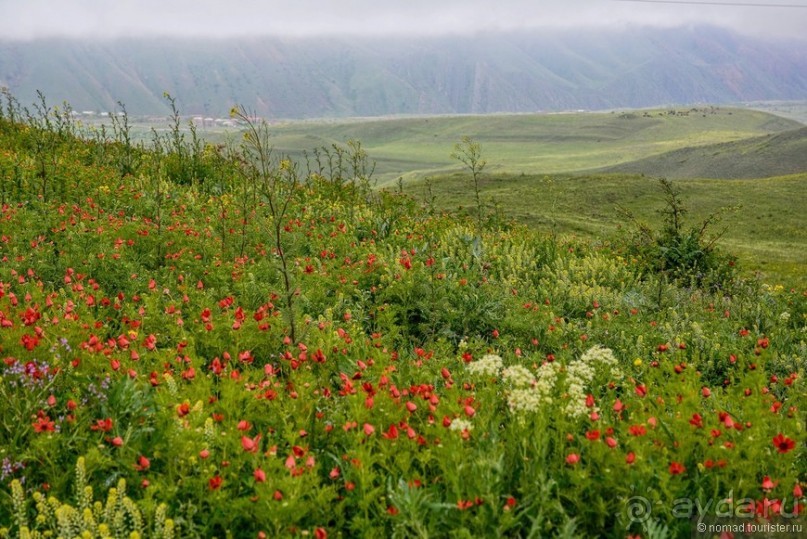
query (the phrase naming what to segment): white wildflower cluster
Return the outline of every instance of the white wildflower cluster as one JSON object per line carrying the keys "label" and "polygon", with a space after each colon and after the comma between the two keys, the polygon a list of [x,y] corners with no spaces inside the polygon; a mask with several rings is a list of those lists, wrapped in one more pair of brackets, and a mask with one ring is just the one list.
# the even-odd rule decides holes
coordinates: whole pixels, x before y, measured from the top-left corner
{"label": "white wildflower cluster", "polygon": [[596,345],[588,350],[581,356],[580,360],[591,365],[598,363],[608,366],[613,370],[618,368],[618,361],[611,349]]}
{"label": "white wildflower cluster", "polygon": [[492,354],[487,354],[478,360],[467,364],[467,369],[472,375],[485,376],[489,377],[494,376],[498,376],[502,368],[502,359],[500,356]]}
{"label": "white wildflower cluster", "polygon": [[463,419],[454,419],[451,423],[449,430],[454,431],[462,432],[463,431],[471,431],[473,428],[471,421]]}
{"label": "white wildflower cluster", "polygon": [[[502,382],[510,389],[506,392],[508,405],[512,413],[524,413],[535,412],[545,405],[552,403],[552,394],[555,387],[558,370],[558,365],[551,363],[545,363],[535,373],[523,365],[513,365],[503,369],[502,357],[489,353],[478,360],[468,364],[467,369],[473,375],[483,377],[501,377]],[[460,431],[465,427],[455,427]],[[456,423],[452,423],[453,430]]]}
{"label": "white wildflower cluster", "polygon": [[556,383],[559,364],[547,362],[541,365],[538,370],[534,388],[536,392],[540,393],[545,403],[551,403],[552,399],[551,395]]}
{"label": "white wildflower cluster", "polygon": [[566,368],[568,385],[567,391],[569,398],[565,411],[567,415],[573,418],[581,417],[592,411],[597,411],[597,408],[589,409],[586,405],[586,390],[593,380],[597,372],[602,372],[607,369],[611,378],[620,378],[622,374],[618,367],[618,361],[610,349],[598,345],[589,349],[577,360],[571,362]]}
{"label": "white wildflower cluster", "polygon": [[594,368],[582,360],[573,361],[567,368],[567,375],[568,387],[567,391],[569,398],[565,411],[568,416],[575,418],[583,416],[587,414],[586,399],[586,388],[593,378],[595,373]]}
{"label": "white wildflower cluster", "polygon": [[508,393],[507,402],[512,413],[525,413],[536,412],[542,407],[552,403],[552,395],[557,377],[557,366],[553,363],[544,363],[538,370],[534,377],[525,367],[515,366],[505,370],[513,369],[513,379],[523,382],[529,380],[529,382],[518,385],[514,383],[515,388]]}
{"label": "white wildflower cluster", "polygon": [[507,400],[511,412],[516,413],[527,413],[536,412],[542,405],[542,395],[531,388],[517,388],[509,392]]}
{"label": "white wildflower cluster", "polygon": [[501,374],[503,381],[512,387],[516,388],[520,388],[532,386],[536,380],[532,373],[525,367],[521,365],[514,365],[504,369]]}

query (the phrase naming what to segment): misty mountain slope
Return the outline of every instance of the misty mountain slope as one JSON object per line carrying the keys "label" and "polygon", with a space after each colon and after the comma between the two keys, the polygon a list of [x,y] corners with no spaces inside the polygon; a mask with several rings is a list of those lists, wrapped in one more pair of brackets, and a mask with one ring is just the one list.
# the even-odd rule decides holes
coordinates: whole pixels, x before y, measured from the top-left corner
{"label": "misty mountain slope", "polygon": [[124,39],[103,41],[41,40],[26,42],[0,41],[0,85],[6,85],[24,103],[32,102],[38,88],[53,102],[69,101],[76,110],[108,111],[121,100],[132,114],[163,114],[168,109],[162,92],[174,94],[183,113],[224,116],[233,104],[242,104],[266,117],[295,118],[461,113],[515,112],[636,107],[676,104],[801,99],[807,96],[807,41],[762,41],[711,27],[672,29],[633,29],[629,31],[527,32],[410,39],[396,38],[252,38],[221,40],[185,39]]}

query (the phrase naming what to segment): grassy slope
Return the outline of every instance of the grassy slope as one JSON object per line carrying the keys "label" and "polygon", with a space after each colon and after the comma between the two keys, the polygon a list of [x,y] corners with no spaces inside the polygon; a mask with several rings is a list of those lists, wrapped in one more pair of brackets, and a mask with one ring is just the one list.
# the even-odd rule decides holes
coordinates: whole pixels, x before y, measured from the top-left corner
{"label": "grassy slope", "polygon": [[651,173],[656,176],[663,176],[669,178],[689,178],[702,177],[728,179],[742,178],[747,179],[770,177],[799,173],[807,170],[807,127],[781,133],[749,138],[738,141],[683,148],[662,154],[606,168],[604,172]]}
{"label": "grassy slope", "polygon": [[[725,206],[743,206],[738,210],[727,214],[715,231],[727,229],[721,243],[727,250],[738,255],[743,270],[747,273],[759,271],[766,280],[782,279],[802,287],[807,285],[807,230],[804,226],[803,213],[807,200],[804,190],[807,173],[759,180],[688,180],[679,182],[684,200],[690,211],[689,219],[693,223],[699,223],[710,214]],[[626,208],[640,220],[654,224],[658,219],[657,211],[663,206],[661,194],[654,181],[644,177],[614,174],[574,176],[500,175],[486,178],[482,183],[482,199],[487,204],[498,204],[504,214],[536,228],[593,239],[601,239],[613,236],[630,221],[619,211],[618,206]],[[432,189],[436,205],[443,208],[472,207],[474,202],[468,178],[460,174],[440,176],[432,181]],[[426,186],[422,181],[408,186],[409,192],[425,198]]]}
{"label": "grassy slope", "polygon": [[728,109],[706,109],[683,116],[670,114],[662,110],[627,113],[601,113],[430,117],[323,122],[296,122],[273,126],[274,144],[278,150],[298,155],[301,149],[344,142],[350,139],[360,140],[378,165],[376,175],[382,184],[394,181],[400,177],[408,180],[457,170],[457,164],[449,156],[453,146],[462,136],[471,136],[481,143],[488,162],[488,171],[500,173],[552,173],[584,170],[630,162],[686,147],[741,140],[750,137],[795,129],[802,124],[757,111]]}

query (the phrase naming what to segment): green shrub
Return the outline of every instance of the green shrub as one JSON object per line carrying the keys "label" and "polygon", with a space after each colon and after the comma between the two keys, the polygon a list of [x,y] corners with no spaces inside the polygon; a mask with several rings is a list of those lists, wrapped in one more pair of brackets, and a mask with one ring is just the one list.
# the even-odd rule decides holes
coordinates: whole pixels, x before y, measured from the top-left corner
{"label": "green shrub", "polygon": [[698,225],[688,225],[685,218],[688,211],[680,196],[680,190],[668,179],[659,179],[659,186],[664,196],[664,207],[658,211],[662,219],[662,227],[655,229],[647,224],[638,222],[628,211],[622,210],[633,222],[635,229],[633,236],[628,240],[627,253],[638,258],[641,268],[645,273],[653,275],[658,274],[683,285],[716,289],[725,289],[731,284],[736,275],[734,257],[723,252],[718,248],[717,243],[723,232],[710,234],[711,228],[721,220],[722,214],[733,208],[725,208],[710,215]]}

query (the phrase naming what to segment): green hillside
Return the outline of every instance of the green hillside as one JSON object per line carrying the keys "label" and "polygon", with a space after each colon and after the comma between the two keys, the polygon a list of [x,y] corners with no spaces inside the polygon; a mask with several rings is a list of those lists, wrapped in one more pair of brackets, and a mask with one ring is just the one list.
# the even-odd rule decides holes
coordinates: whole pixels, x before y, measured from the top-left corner
{"label": "green hillside", "polygon": [[687,147],[602,169],[606,172],[644,173],[671,178],[710,178],[733,179],[740,178],[751,179],[800,173],[807,171],[807,126],[803,128],[730,142],[693,147]]}
{"label": "green hillside", "polygon": [[[722,207],[741,207],[736,211],[728,212],[716,230],[726,229],[721,244],[739,257],[742,271],[749,276],[759,273],[763,279],[807,285],[807,229],[804,225],[804,209],[807,205],[807,173],[782,177],[738,180],[681,180],[676,182],[690,211],[688,221],[695,225]],[[618,208],[625,208],[646,223],[657,223],[663,200],[655,181],[648,176],[605,174],[550,175],[488,175],[481,181],[481,195],[490,212],[497,212],[542,231],[600,242],[611,240],[630,228],[630,222]],[[452,210],[462,207],[468,210],[475,207],[473,190],[467,174],[457,174],[432,177],[430,184],[436,207]],[[406,186],[404,190],[424,200],[428,198],[426,183],[421,181]]]}
{"label": "green hillside", "polygon": [[350,139],[360,140],[377,164],[376,174],[382,184],[391,182],[402,176],[406,180],[457,170],[457,163],[449,157],[454,144],[463,136],[470,136],[482,144],[490,172],[516,174],[555,173],[592,169],[632,162],[671,151],[790,131],[803,126],[797,122],[755,110],[706,107],[693,109],[660,109],[628,112],[423,117],[321,122],[291,122],[272,126],[272,142],[278,150],[299,156],[302,149],[345,142]]}

